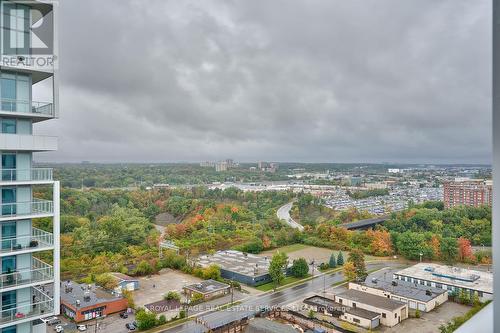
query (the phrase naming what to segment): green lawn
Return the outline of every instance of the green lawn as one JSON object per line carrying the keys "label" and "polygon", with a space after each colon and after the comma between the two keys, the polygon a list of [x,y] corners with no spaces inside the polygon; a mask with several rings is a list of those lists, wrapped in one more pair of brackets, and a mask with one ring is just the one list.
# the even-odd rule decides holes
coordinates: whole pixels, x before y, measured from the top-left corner
{"label": "green lawn", "polygon": [[297,243],[298,244],[294,244],[281,247],[274,250],[272,251],[278,251],[282,252],[286,254],[297,251],[305,249],[312,247],[311,246],[303,244]]}
{"label": "green lawn", "polygon": [[[306,279],[312,275],[309,275],[304,278],[298,278],[290,276],[285,277],[284,281],[282,283],[279,287],[281,287],[298,282],[302,280]],[[274,285],[272,282],[255,287],[259,290],[262,291],[268,291],[273,289]]]}

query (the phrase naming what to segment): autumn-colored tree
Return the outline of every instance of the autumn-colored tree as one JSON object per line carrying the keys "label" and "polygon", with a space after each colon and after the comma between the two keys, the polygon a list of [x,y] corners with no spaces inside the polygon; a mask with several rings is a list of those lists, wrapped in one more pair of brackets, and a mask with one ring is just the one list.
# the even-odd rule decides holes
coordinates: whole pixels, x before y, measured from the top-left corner
{"label": "autumn-colored tree", "polygon": [[356,277],[356,269],[353,263],[349,261],[343,265],[343,272],[346,279],[349,280],[354,280]]}
{"label": "autumn-colored tree", "polygon": [[348,243],[348,242],[350,238],[350,233],[346,228],[340,227],[332,227],[330,230],[330,240],[333,242],[339,242]]}
{"label": "autumn-colored tree", "polygon": [[458,256],[460,261],[465,261],[474,259],[473,258],[473,253],[470,241],[466,238],[460,237],[457,242],[458,244]]}
{"label": "autumn-colored tree", "polygon": [[372,239],[370,247],[373,254],[379,256],[383,256],[392,255],[393,251],[392,243],[390,234],[388,231],[380,230],[372,231],[370,230],[366,232],[369,233]]}
{"label": "autumn-colored tree", "polygon": [[440,247],[440,237],[437,235],[433,235],[430,240],[429,242],[429,246],[432,251],[433,255],[433,259],[437,259],[440,258],[441,254]]}
{"label": "autumn-colored tree", "polygon": [[272,246],[270,238],[268,236],[264,235],[262,238],[262,242],[264,249],[268,249]]}

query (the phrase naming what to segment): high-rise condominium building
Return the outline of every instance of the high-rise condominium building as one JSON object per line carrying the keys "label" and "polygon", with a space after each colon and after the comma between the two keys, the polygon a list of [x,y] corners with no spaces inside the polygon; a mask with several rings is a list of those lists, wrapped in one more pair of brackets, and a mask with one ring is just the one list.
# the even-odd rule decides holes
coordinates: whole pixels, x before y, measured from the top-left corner
{"label": "high-rise condominium building", "polygon": [[492,181],[480,179],[458,178],[453,181],[444,182],[444,192],[443,190],[445,208],[448,208],[458,206],[472,206],[477,207],[483,205],[492,206]]}
{"label": "high-rise condominium building", "polygon": [[[0,249],[1,265],[0,288],[0,333],[39,333],[47,331],[41,319],[51,315],[59,314],[59,264],[59,182],[53,180],[52,170],[47,168],[37,168],[34,164],[35,153],[57,150],[57,137],[34,134],[33,128],[40,122],[58,117],[57,41],[57,3],[45,1],[0,0],[0,44],[1,50],[0,73],[0,149],[1,156],[0,185]],[[38,227],[41,218],[51,219],[51,228]]]}

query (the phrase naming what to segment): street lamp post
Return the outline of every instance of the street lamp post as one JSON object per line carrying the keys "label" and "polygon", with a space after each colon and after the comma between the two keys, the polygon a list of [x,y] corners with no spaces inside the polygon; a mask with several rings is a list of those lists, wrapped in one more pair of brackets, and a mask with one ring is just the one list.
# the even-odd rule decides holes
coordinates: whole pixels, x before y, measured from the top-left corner
{"label": "street lamp post", "polygon": [[420,258],[420,262],[422,262],[422,258],[423,254],[421,251],[419,254]]}

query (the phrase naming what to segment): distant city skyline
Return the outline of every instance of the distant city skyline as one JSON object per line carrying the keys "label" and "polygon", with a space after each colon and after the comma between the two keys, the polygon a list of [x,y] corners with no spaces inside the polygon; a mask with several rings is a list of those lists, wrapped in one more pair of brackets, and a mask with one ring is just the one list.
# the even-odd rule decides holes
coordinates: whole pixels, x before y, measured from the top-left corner
{"label": "distant city skyline", "polygon": [[409,1],[389,0],[309,2],[304,0],[291,3],[282,1],[182,2],[151,0],[146,5],[135,1],[112,0],[106,1],[61,1],[61,121],[43,123],[35,130],[41,134],[57,133],[65,138],[58,151],[36,158],[46,162],[165,162],[219,160],[229,156],[237,161],[357,162],[424,163],[490,163],[492,153],[491,110],[491,10],[489,1]]}

